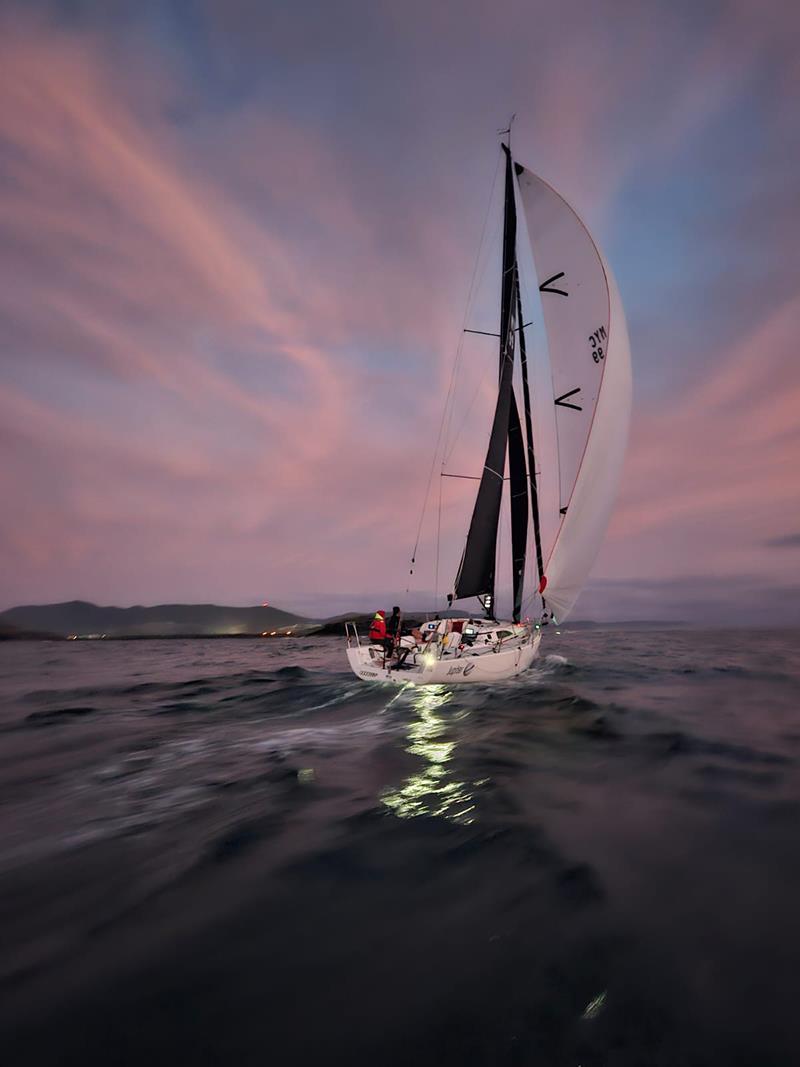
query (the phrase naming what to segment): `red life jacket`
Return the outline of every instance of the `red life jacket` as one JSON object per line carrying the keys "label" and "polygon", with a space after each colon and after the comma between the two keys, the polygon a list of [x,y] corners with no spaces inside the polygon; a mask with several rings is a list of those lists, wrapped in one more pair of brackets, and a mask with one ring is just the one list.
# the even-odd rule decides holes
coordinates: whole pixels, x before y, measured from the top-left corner
{"label": "red life jacket", "polygon": [[386,625],[385,620],[383,617],[376,615],[372,622],[369,632],[369,637],[370,641],[380,642],[386,638]]}

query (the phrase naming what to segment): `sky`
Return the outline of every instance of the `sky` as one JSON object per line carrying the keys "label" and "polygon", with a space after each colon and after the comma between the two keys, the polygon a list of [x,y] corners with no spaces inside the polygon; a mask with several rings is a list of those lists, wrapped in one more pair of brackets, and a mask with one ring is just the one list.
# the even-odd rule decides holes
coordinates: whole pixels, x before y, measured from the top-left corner
{"label": "sky", "polygon": [[[575,617],[800,623],[800,113],[800,7],[792,2],[540,2],[536,0],[273,2],[30,2],[0,2],[0,605],[78,599],[120,605],[170,602],[269,603],[314,614],[373,608],[385,597],[416,607],[432,590],[432,525],[426,525],[411,590],[408,564],[499,152],[497,132],[515,111],[514,154],[575,204],[614,267],[628,318],[634,369],[634,405],[629,450],[613,521]],[[443,513],[440,589],[449,584],[463,544],[467,503],[447,498]],[[496,352],[471,347],[471,358],[496,360]]]}

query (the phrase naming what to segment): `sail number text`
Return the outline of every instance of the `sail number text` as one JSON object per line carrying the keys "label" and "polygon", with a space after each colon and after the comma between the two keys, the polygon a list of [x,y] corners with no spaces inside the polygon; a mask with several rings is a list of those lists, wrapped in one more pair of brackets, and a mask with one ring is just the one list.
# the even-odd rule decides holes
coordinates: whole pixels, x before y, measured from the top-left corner
{"label": "sail number text", "polygon": [[595,363],[599,363],[604,358],[605,352],[606,332],[605,327],[601,325],[598,329],[593,332],[589,337],[592,357]]}

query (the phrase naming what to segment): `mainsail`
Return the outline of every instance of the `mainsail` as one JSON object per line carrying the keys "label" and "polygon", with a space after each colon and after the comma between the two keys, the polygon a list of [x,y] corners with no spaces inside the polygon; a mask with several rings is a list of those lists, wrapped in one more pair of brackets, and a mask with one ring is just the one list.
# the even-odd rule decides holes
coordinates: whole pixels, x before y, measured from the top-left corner
{"label": "mainsail", "polygon": [[[506,150],[506,163],[500,341],[500,361],[498,397],[485,461],[464,551],[454,587],[453,599],[480,596],[488,614],[493,614],[497,536],[506,462],[506,448],[511,433],[512,458],[514,483],[519,494],[519,463],[525,463],[516,404],[513,393],[516,297],[516,242],[517,226],[513,171],[510,153]],[[519,513],[517,509],[514,542],[517,548],[519,536]],[[522,581],[515,578],[515,601],[518,587],[521,600]],[[512,409],[516,432],[511,432]],[[527,492],[523,473],[522,490]]]}
{"label": "mainsail", "polygon": [[547,337],[552,380],[557,442],[560,524],[545,564],[541,588],[548,607],[560,621],[569,614],[587,578],[607,526],[621,470],[627,438],[631,398],[630,354],[625,318],[613,275],[584,224],[562,197],[537,176],[518,164],[514,165],[536,271]]}

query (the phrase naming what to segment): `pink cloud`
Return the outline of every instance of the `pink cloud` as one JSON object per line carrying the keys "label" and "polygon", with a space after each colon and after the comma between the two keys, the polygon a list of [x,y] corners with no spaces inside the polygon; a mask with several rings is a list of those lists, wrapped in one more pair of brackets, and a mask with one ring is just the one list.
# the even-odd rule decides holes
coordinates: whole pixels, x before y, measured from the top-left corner
{"label": "pink cloud", "polygon": [[792,562],[764,546],[778,532],[793,532],[800,522],[800,425],[796,419],[800,398],[800,382],[792,356],[800,305],[796,298],[765,318],[720,359],[709,361],[706,376],[664,405],[651,404],[635,412],[623,492],[613,520],[606,560],[608,574],[684,574],[761,573],[768,579],[800,578],[800,570],[789,576]]}
{"label": "pink cloud", "polygon": [[[679,13],[627,20],[619,52],[610,52],[593,21],[578,38],[547,23],[537,54],[528,29],[511,42],[482,5],[471,5],[457,29],[458,53],[441,75],[441,47],[405,16],[392,26],[386,60],[400,64],[402,49],[416,50],[407,90],[420,140],[382,116],[370,128],[381,144],[339,141],[340,131],[282,114],[264,91],[221,113],[197,108],[183,124],[172,117],[194,94],[140,37],[114,52],[99,30],[69,31],[43,22],[4,17],[0,42],[0,139],[4,147],[0,221],[0,309],[4,316],[0,421],[11,460],[0,472],[3,497],[16,503],[0,519],[0,539],[11,566],[0,598],[10,601],[78,595],[110,599],[255,599],[303,590],[402,586],[414,532],[479,229],[483,175],[462,162],[506,108],[505,90],[526,103],[516,133],[523,157],[539,164],[602,230],[631,177],[668,164],[670,156],[723,112],[759,56],[783,56],[777,33],[763,27],[754,39],[754,60],[729,61],[753,20],[739,6],[694,47],[676,50],[687,31]],[[791,325],[798,307],[789,305],[764,317],[734,349],[709,351],[707,373],[669,399],[637,410],[623,496],[599,573],[620,576],[757,565],[774,574],[778,566],[751,546],[792,527],[797,443],[793,417],[798,400]],[[444,498],[442,584],[449,580],[461,549],[470,489],[449,486]],[[484,441],[482,432],[462,438],[455,459],[476,470]],[[664,45],[674,56],[669,92],[653,57]],[[489,408],[478,375],[460,385],[465,403],[477,387],[477,411]],[[216,9],[221,35],[238,21],[226,8]],[[636,352],[634,360],[664,359],[667,346]],[[497,96],[486,91],[510,62],[513,67]],[[445,33],[452,20],[433,12],[434,27]],[[395,148],[417,145],[413,166]],[[459,110],[461,95],[482,110]],[[509,5],[520,21],[529,5]]]}

